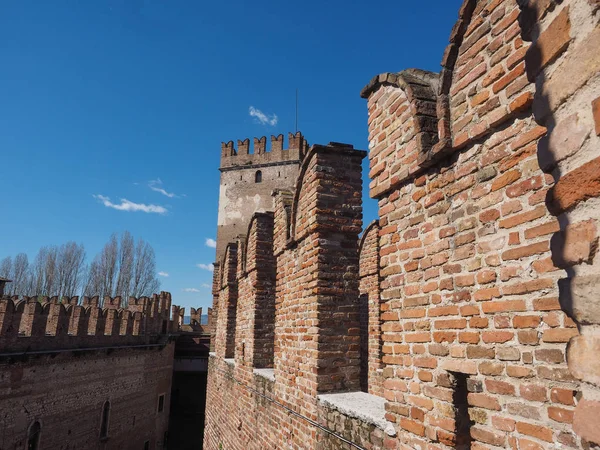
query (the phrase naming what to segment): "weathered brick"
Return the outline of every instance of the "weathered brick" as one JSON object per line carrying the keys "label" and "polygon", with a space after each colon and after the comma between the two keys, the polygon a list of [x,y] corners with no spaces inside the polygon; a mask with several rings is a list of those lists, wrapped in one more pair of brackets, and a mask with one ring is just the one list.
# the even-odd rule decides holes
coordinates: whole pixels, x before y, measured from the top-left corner
{"label": "weathered brick", "polygon": [[516,427],[517,431],[523,434],[534,437],[547,442],[553,442],[552,433],[552,429],[538,425],[528,423],[524,422],[517,422]]}
{"label": "weathered brick", "polygon": [[516,248],[510,249],[502,253],[502,257],[504,261],[510,260],[514,260],[523,258],[547,252],[550,247],[549,242],[545,241]]}
{"label": "weathered brick", "polygon": [[597,232],[595,223],[591,220],[585,221],[567,225],[565,229],[553,236],[551,248],[553,256],[553,260],[557,266],[563,268],[589,261],[594,255],[597,245]]}
{"label": "weathered brick", "polygon": [[468,402],[470,406],[478,407],[486,409],[499,411],[501,409],[500,405],[498,401],[495,397],[485,394],[481,393],[468,393]]}
{"label": "weathered brick", "polygon": [[573,421],[574,411],[565,409],[566,408],[561,408],[553,406],[549,406],[547,410],[548,416],[551,420],[562,423],[572,423]]}
{"label": "weathered brick", "polygon": [[600,156],[569,172],[560,178],[556,184],[550,190],[548,196],[549,201],[548,205],[550,210],[555,214],[559,214],[572,208],[586,200],[600,196]]}
{"label": "weathered brick", "polygon": [[531,46],[527,52],[526,60],[528,79],[533,82],[538,73],[559,55],[568,45],[570,41],[570,32],[571,26],[569,18],[569,7],[565,6],[547,29],[542,32],[536,42],[536,45]]}

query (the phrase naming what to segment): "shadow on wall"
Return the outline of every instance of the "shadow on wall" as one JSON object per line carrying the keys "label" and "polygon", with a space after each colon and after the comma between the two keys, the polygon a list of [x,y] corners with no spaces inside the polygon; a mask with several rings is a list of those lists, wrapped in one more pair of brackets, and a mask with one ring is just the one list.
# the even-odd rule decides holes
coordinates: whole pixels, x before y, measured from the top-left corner
{"label": "shadow on wall", "polygon": [[[542,50],[538,41],[539,35],[539,30],[536,26],[539,18],[543,13],[540,9],[538,2],[533,2],[529,0],[516,0],[522,10],[519,16],[519,24],[521,28],[521,36],[524,41],[532,43],[527,52],[526,61],[526,68],[529,81],[536,85],[533,107],[534,118],[539,125],[543,126],[547,129],[546,134],[538,143],[538,163],[543,171],[552,175],[555,185],[563,175],[558,165],[558,161],[550,146],[552,135],[556,128],[557,122],[549,100],[548,96],[543,94],[547,79],[543,70],[536,70],[542,63]],[[567,277],[559,283],[559,300],[562,308],[572,319],[572,300],[571,283],[575,273],[573,268],[565,264],[565,244],[562,234],[569,224],[569,218],[565,215],[559,215],[553,201],[553,190],[549,189],[546,198],[546,206],[552,214],[558,216],[560,231],[553,235],[551,243],[552,261],[555,266],[565,270]],[[553,0],[548,3],[555,3]]]}
{"label": "shadow on wall", "polygon": [[[536,122],[547,128],[547,133],[538,143],[537,154],[540,168],[553,177],[555,185],[549,190],[546,199],[547,209],[558,218],[558,230],[551,238],[552,265],[566,272],[566,277],[559,281],[559,300],[561,309],[576,323],[580,332],[589,325],[597,325],[599,321],[597,315],[597,274],[591,276],[583,275],[576,268],[591,264],[598,249],[598,240],[592,211],[581,208],[573,213],[578,204],[599,195],[598,154],[584,154],[583,147],[595,133],[580,122],[583,112],[576,95],[597,73],[598,59],[598,20],[594,15],[600,7],[600,2],[593,0],[586,2],[551,0],[543,2],[529,0],[516,0],[521,10],[519,17],[522,39],[533,43],[526,53],[526,68],[529,81],[535,83],[536,91],[533,104],[533,114]],[[571,374],[591,385],[582,384],[585,399],[579,399],[573,423],[574,431],[584,439],[600,443],[600,434],[593,416],[600,411],[600,402],[588,398],[590,393],[598,399],[598,364],[591,361],[598,338],[592,335],[588,337],[576,336],[570,340],[567,350],[567,362]],[[579,21],[594,20],[592,31],[575,45],[571,30],[571,19]],[[590,156],[597,157],[581,165],[574,161],[573,167],[567,172],[558,164],[576,154],[585,161]],[[576,7],[590,7],[593,12],[590,18],[577,17]],[[551,11],[557,11],[549,25],[540,33],[540,24]],[[575,111],[563,118],[558,112],[568,112],[564,105]],[[547,69],[568,50],[564,60]],[[585,27],[576,23],[579,30]],[[577,216],[577,223],[570,222]]]}

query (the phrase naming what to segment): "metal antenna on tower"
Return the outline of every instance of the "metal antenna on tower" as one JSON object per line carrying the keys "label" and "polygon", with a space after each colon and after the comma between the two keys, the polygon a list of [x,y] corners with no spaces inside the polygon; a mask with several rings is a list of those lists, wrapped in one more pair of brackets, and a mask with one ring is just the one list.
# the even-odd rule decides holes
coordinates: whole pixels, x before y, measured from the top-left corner
{"label": "metal antenna on tower", "polygon": [[298,130],[298,89],[296,89],[296,101],[295,120],[295,131],[297,134]]}

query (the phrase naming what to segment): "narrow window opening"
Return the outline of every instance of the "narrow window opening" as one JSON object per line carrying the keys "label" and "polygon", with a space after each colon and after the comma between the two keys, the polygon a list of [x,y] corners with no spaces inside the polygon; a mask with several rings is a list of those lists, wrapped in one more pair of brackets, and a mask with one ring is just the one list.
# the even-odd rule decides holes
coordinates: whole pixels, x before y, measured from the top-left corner
{"label": "narrow window opening", "polygon": [[148,440],[144,442],[144,450],[149,450],[150,446],[150,441]]}
{"label": "narrow window opening", "polygon": [[110,402],[106,401],[103,406],[101,423],[100,432],[100,439],[107,439],[108,437],[109,420],[110,410]]}
{"label": "narrow window opening", "polygon": [[262,181],[262,173],[259,169],[255,174],[255,183],[261,183]]}
{"label": "narrow window opening", "polygon": [[165,396],[166,395],[162,394],[158,397],[158,411],[159,413],[163,412],[164,408],[164,404]]}
{"label": "narrow window opening", "polygon": [[30,426],[28,434],[28,439],[27,450],[38,450],[39,446],[40,437],[41,431],[41,424],[37,421]]}
{"label": "narrow window opening", "polygon": [[469,390],[468,385],[468,380],[469,376],[467,374],[456,372],[450,372],[454,380],[453,403],[455,411],[456,449],[459,450],[471,450],[471,440],[470,429],[472,425],[472,422],[469,415],[469,408],[467,399]]}
{"label": "narrow window opening", "polygon": [[167,332],[167,322],[168,321],[164,320],[162,322],[162,334],[166,334]]}

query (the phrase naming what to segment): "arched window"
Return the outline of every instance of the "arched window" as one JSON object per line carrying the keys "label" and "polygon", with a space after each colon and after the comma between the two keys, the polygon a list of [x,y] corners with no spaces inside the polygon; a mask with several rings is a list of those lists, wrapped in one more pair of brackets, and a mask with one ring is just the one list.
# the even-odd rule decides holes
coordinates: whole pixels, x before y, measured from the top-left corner
{"label": "arched window", "polygon": [[108,438],[109,419],[110,411],[110,402],[106,401],[103,406],[101,421],[100,434],[100,439],[104,439]]}
{"label": "arched window", "polygon": [[261,183],[262,181],[262,173],[259,169],[255,174],[255,183]]}
{"label": "arched window", "polygon": [[30,426],[28,433],[28,439],[27,450],[36,450],[39,448],[39,444],[41,431],[41,424],[37,421]]}

